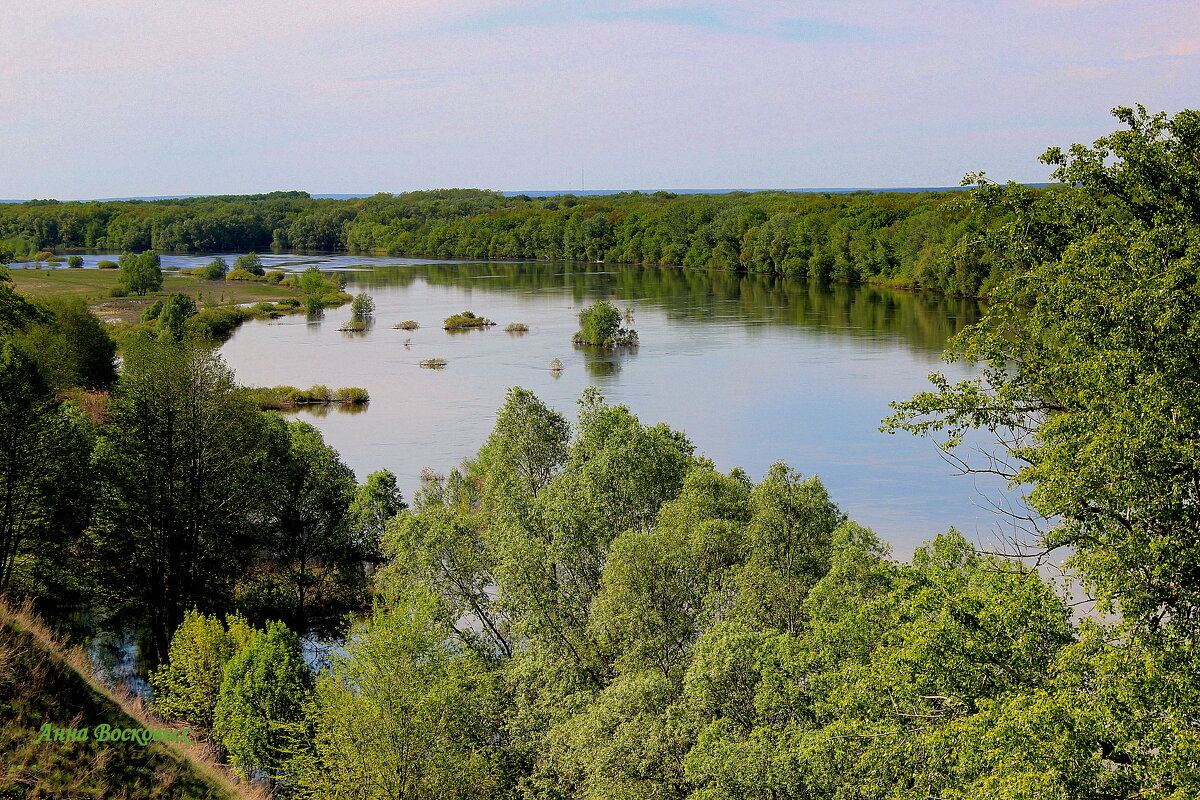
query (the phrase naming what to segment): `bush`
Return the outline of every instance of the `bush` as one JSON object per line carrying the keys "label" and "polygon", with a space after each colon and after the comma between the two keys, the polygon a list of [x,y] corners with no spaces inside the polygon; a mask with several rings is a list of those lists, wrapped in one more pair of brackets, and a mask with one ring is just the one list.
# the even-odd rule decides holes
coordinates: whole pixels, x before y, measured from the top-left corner
{"label": "bush", "polygon": [[240,256],[235,260],[234,269],[245,271],[252,275],[260,277],[264,275],[264,269],[262,265],[261,260],[256,253],[252,252],[248,254]]}
{"label": "bush", "polygon": [[550,362],[550,370],[556,372],[563,370],[563,365],[560,359],[556,358]]}
{"label": "bush", "polygon": [[98,261],[98,269],[117,269],[119,265],[115,262],[107,259],[103,259]]}
{"label": "bush", "polygon": [[335,399],[340,402],[356,404],[363,404],[369,402],[369,395],[366,389],[358,387],[344,387],[338,389],[335,394]]}
{"label": "bush", "polygon": [[185,324],[185,331],[206,339],[214,341],[222,341],[228,338],[245,319],[252,317],[254,313],[248,309],[232,307],[215,307],[204,309],[188,318]]}
{"label": "bush", "polygon": [[523,333],[529,331],[529,325],[522,323],[512,323],[505,327],[505,332],[514,333]]}
{"label": "bush", "polygon": [[415,330],[419,328],[418,322],[414,320],[406,320],[394,326],[395,329],[408,330]]}
{"label": "bush", "polygon": [[359,318],[369,317],[374,313],[375,305],[371,296],[365,293],[360,293],[355,295],[352,301],[351,310],[353,316]]}
{"label": "bush", "polygon": [[227,262],[221,257],[217,256],[210,261],[206,266],[192,270],[191,274],[206,280],[219,280],[223,278],[229,270]]}
{"label": "bush", "polygon": [[364,332],[368,330],[368,323],[362,320],[352,318],[337,330],[348,332]]}
{"label": "bush", "polygon": [[420,361],[419,366],[426,368],[432,368],[439,369],[445,367],[448,363],[445,359],[439,358],[433,358]]}
{"label": "bush", "polygon": [[458,314],[450,316],[444,320],[444,329],[449,330],[456,330],[480,327],[485,327],[495,325],[491,320],[481,317],[477,317],[472,311],[465,311]]}
{"label": "bush", "polygon": [[297,298],[285,298],[277,301],[277,306],[290,308],[294,309],[302,305],[302,301]]}
{"label": "bush", "polygon": [[264,278],[267,283],[274,284],[278,284],[282,281],[286,274],[286,273],[280,270],[273,270],[265,273]]}
{"label": "bush", "polygon": [[309,295],[304,298],[303,304],[306,311],[310,314],[319,314],[323,312],[325,305],[321,297],[313,295]]}
{"label": "bush", "polygon": [[257,279],[257,276],[245,270],[235,269],[225,275],[225,279],[228,281],[253,281]]}
{"label": "bush", "polygon": [[324,307],[336,307],[352,300],[352,298],[348,293],[341,292],[339,293],[332,293],[321,296],[320,301]]}
{"label": "bush", "polygon": [[607,301],[599,301],[584,309],[579,316],[582,329],[573,336],[574,343],[609,348],[638,345],[637,331],[620,327],[621,315],[617,308]]}
{"label": "bush", "polygon": [[117,298],[126,297],[128,294],[127,290],[121,286],[113,286],[108,291],[108,296],[110,297]]}
{"label": "bush", "polygon": [[84,262],[82,257],[78,255],[73,255],[67,258],[67,263],[70,268],[82,268]]}
{"label": "bush", "polygon": [[328,403],[333,400],[333,394],[326,385],[313,385],[307,392],[310,402]]}

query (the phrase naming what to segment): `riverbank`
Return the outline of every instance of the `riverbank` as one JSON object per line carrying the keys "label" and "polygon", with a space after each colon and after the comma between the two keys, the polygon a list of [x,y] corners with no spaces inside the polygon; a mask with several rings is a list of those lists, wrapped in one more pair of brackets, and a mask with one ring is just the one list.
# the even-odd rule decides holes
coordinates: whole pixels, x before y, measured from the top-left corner
{"label": "riverbank", "polygon": [[277,302],[290,298],[303,299],[299,288],[255,282],[210,281],[164,272],[162,291],[141,296],[112,297],[112,290],[118,287],[118,271],[87,269],[10,269],[9,274],[17,291],[35,300],[54,298],[82,298],[100,318],[109,321],[137,322],[145,308],[164,296],[172,294],[183,294],[192,298],[198,307],[241,305],[262,302]]}

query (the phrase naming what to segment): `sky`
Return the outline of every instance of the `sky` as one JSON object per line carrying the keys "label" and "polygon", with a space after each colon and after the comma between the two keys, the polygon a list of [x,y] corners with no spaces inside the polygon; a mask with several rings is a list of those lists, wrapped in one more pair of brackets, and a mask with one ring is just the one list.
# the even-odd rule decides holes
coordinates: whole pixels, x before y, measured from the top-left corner
{"label": "sky", "polygon": [[1138,103],[1171,113],[1200,104],[1200,4],[1192,0],[753,0],[699,3],[675,0],[86,0],[0,0],[0,199],[80,198],[304,190],[316,193],[364,193],[446,187],[477,187],[504,190],[952,186],[968,171],[985,170],[992,180],[1045,181],[1049,170],[1036,159],[1049,146],[1091,141],[1118,127],[1109,109]]}

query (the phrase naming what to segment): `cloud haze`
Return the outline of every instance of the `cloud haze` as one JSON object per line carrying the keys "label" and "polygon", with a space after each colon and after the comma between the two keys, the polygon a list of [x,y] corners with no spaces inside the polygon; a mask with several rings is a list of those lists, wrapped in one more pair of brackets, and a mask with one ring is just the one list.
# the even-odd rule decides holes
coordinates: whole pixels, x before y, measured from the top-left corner
{"label": "cloud haze", "polygon": [[7,41],[0,58],[5,113],[0,121],[0,197],[86,197],[304,189],[315,192],[372,192],[448,186],[524,189],[576,187],[584,168],[588,186],[599,188],[719,188],[952,185],[968,170],[984,169],[996,179],[1044,180],[1047,172],[1035,159],[1048,146],[1091,140],[1114,128],[1110,107],[1140,102],[1157,111],[1196,107],[1200,76],[1200,6],[1194,3],[1116,0],[828,1],[671,2],[667,0],[514,1],[329,0],[109,0],[104,4],[45,0],[0,10]]}

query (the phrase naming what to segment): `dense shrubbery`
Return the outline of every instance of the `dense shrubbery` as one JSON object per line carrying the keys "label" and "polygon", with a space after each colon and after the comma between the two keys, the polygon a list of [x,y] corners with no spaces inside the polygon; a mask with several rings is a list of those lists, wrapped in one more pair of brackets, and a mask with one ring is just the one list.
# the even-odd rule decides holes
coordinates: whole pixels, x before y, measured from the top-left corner
{"label": "dense shrubbery", "polygon": [[638,344],[637,331],[621,327],[622,316],[615,306],[606,301],[598,301],[579,312],[581,329],[573,335],[573,341],[577,344],[590,345],[608,349],[620,347],[632,347]]}
{"label": "dense shrubbery", "polygon": [[495,326],[494,322],[486,318],[477,316],[472,311],[466,311],[452,315],[444,320],[444,330],[459,330]]}

